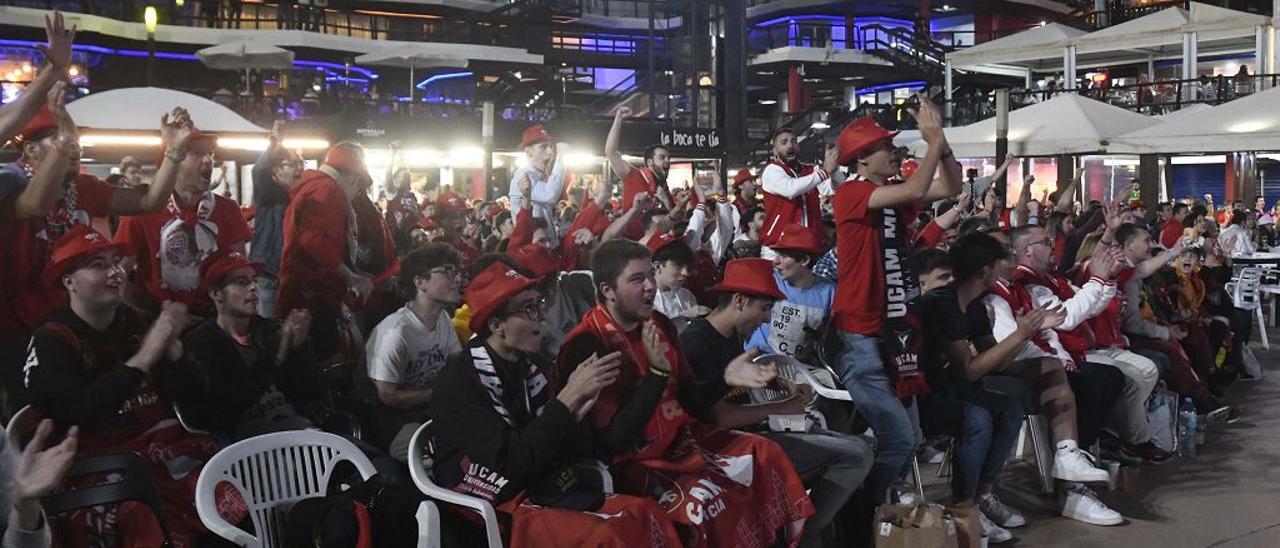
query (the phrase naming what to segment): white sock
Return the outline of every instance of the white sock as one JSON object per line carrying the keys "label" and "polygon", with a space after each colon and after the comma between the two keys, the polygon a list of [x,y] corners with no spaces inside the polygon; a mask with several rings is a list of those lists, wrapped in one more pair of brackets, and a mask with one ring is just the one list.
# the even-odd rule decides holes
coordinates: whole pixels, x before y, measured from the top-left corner
{"label": "white sock", "polygon": [[1057,452],[1069,451],[1078,450],[1078,445],[1076,440],[1063,440],[1057,444]]}

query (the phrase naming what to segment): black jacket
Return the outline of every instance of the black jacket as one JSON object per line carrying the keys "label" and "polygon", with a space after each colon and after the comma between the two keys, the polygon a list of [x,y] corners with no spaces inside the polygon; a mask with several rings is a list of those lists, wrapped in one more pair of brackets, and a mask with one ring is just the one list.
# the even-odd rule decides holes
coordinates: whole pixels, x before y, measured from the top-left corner
{"label": "black jacket", "polygon": [[249,327],[250,344],[257,354],[253,363],[245,363],[235,341],[212,319],[208,319],[190,330],[183,338],[186,354],[197,367],[200,383],[191,389],[174,396],[188,424],[230,438],[247,411],[258,402],[272,385],[279,389],[298,412],[316,422],[324,401],[324,388],[321,382],[318,363],[309,341],[289,352],[285,362],[277,366],[275,359],[280,340],[281,321],[253,316]]}

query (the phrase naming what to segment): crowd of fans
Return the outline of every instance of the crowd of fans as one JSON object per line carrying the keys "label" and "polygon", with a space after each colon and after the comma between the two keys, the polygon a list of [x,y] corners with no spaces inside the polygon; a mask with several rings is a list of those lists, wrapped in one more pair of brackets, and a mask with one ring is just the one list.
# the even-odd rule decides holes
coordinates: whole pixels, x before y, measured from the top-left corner
{"label": "crowd of fans", "polygon": [[[923,158],[908,160],[871,118],[849,124],[817,165],[802,164],[793,132],[773,135],[773,160],[724,182],[716,175],[681,189],[668,187],[669,150],[655,144],[634,167],[617,150],[628,109],[618,110],[604,147],[620,189],[607,177],[580,200],[567,200],[561,146],[539,125],[522,135],[527,166],[514,172],[507,195],[490,203],[448,191],[418,196],[396,155],[384,176],[385,201],[371,199],[372,178],[357,143],[334,144],[313,170],[282,144],[279,125],[253,169],[252,225],[236,202],[211,192],[215,139],[178,107],[159,121],[163,143],[150,182],[140,182],[142,161],[129,159],[116,186],[80,172],[77,128],[64,106],[65,86],[47,71],[0,118],[0,137],[17,147],[19,161],[0,167],[0,231],[9,261],[0,282],[0,360],[9,411],[28,405],[45,418],[26,447],[9,447],[0,496],[13,499],[4,546],[83,545],[152,545],[163,533],[149,513],[128,502],[44,517],[37,500],[55,489],[74,456],[131,450],[146,459],[166,529],[177,546],[204,545],[209,536],[193,508],[200,466],[221,447],[265,433],[318,428],[348,436],[374,461],[385,482],[403,484],[411,437],[430,420],[436,483],[495,505],[510,545],[841,546],[868,541],[872,510],[905,477],[926,439],[951,439],[953,501],[978,505],[984,537],[1005,543],[1028,517],[999,499],[996,488],[1026,415],[1042,415],[1048,423],[1062,516],[1103,527],[1124,521],[1088,486],[1110,480],[1099,455],[1137,466],[1167,462],[1172,455],[1154,441],[1146,402],[1161,383],[1189,399],[1209,423],[1232,423],[1241,413],[1222,403],[1223,391],[1243,372],[1252,323],[1226,292],[1231,257],[1273,244],[1275,212],[1185,201],[1163,204],[1149,216],[1141,201],[1075,202],[1077,179],[1036,201],[1026,179],[1016,205],[1005,208],[993,185],[963,173],[946,140],[939,110],[925,98],[911,111],[929,148]],[[72,34],[58,17],[49,22],[48,60],[55,69],[68,61]],[[852,396],[852,407],[817,398],[811,375]],[[448,522],[448,537],[468,546],[479,527],[464,519]],[[235,496],[219,492],[220,508],[235,522]],[[595,462],[607,467],[613,489],[592,480]]]}

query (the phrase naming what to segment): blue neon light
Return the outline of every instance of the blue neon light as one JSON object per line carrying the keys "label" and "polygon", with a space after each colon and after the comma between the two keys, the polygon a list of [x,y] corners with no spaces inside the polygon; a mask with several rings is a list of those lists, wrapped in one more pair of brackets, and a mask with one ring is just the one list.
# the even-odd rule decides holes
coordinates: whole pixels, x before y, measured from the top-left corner
{"label": "blue neon light", "polygon": [[861,95],[873,93],[877,93],[881,91],[887,91],[902,88],[922,88],[928,83],[924,81],[910,81],[906,82],[892,83],[858,89],[855,95]]}
{"label": "blue neon light", "polygon": [[[368,69],[331,62],[294,59],[294,65],[302,67],[323,68],[334,70],[351,70],[372,79],[377,79],[378,75]],[[129,57],[144,58],[149,56],[149,52],[142,50],[118,49],[95,45],[83,44],[75,44],[72,49],[108,55],[117,55]],[[156,58],[189,61],[195,61],[199,59],[193,54],[158,51],[154,53]],[[0,45],[15,46],[33,48],[37,45],[44,45],[40,42],[22,40],[0,39]]]}
{"label": "blue neon light", "polygon": [[[753,26],[760,27],[765,27],[783,23],[790,23],[798,21],[820,21],[843,22],[847,19],[843,16],[812,14],[807,15],[794,15],[784,16],[769,20],[757,23]],[[909,27],[913,25],[910,20],[890,17],[873,16],[871,17],[854,17],[855,26],[861,26],[864,24],[878,24]]]}
{"label": "blue neon light", "polygon": [[474,76],[474,73],[469,71],[461,71],[463,72],[448,73],[444,73],[431,76],[418,83],[415,87],[418,89],[425,89],[433,83],[439,81],[451,79],[461,78]]}

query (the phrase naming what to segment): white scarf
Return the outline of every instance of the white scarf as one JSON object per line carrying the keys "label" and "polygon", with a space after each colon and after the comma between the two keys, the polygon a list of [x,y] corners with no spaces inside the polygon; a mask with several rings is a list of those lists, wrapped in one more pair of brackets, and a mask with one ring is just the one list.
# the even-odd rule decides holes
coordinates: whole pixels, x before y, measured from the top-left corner
{"label": "white scarf", "polygon": [[195,214],[181,209],[171,195],[166,211],[172,216],[161,228],[159,249],[157,253],[161,277],[161,288],[173,291],[192,291],[198,289],[200,282],[200,265],[203,260],[217,251],[219,227],[211,220],[216,203],[213,193],[206,191],[201,194]]}

